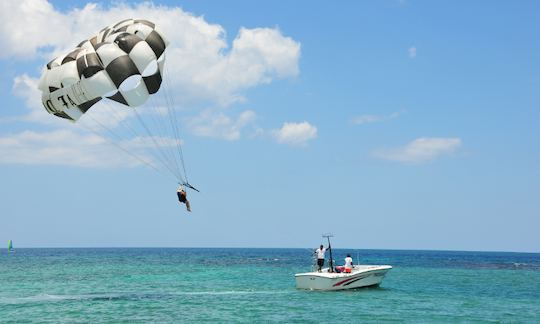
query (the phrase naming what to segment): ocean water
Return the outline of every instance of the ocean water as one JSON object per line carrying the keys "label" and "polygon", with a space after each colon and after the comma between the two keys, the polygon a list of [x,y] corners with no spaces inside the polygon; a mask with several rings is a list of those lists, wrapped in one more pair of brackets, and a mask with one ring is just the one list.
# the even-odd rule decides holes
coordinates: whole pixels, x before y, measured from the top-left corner
{"label": "ocean water", "polygon": [[342,261],[346,253],[351,253],[356,263],[357,251],[362,264],[389,264],[394,266],[380,287],[334,292],[303,291],[295,289],[294,273],[311,270],[311,255],[307,249],[278,249],[130,248],[126,249],[112,248],[108,249],[18,249],[12,254],[0,249],[0,322],[49,322],[53,323],[74,322],[218,322],[248,323],[269,322],[291,323],[345,322],[393,322],[397,321],[420,322],[523,322],[540,323],[540,254],[430,251],[354,250],[334,250],[336,260]]}

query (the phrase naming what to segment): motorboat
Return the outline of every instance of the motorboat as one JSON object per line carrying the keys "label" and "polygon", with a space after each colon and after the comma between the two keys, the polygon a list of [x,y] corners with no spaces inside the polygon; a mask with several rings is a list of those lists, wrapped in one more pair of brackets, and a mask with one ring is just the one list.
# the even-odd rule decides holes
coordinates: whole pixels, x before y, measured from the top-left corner
{"label": "motorboat", "polygon": [[351,289],[365,287],[376,286],[380,285],[387,272],[393,267],[389,265],[354,265],[350,273],[342,272],[330,271],[330,268],[325,268],[320,272],[316,271],[303,273],[295,274],[296,286],[298,289],[319,290],[336,290]]}
{"label": "motorboat", "polygon": [[364,287],[376,286],[380,285],[385,276],[392,266],[388,265],[355,265],[351,268],[335,267],[332,252],[330,241],[331,234],[323,234],[323,237],[327,238],[330,255],[328,268],[321,269],[321,271],[314,270],[310,272],[295,274],[296,286],[298,289],[319,290],[325,291],[330,290],[337,290],[352,289]]}

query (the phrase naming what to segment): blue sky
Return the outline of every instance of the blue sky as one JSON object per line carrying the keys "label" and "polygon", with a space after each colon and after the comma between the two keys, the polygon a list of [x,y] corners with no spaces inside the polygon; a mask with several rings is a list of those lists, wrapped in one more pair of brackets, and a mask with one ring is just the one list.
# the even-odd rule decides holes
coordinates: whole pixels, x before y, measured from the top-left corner
{"label": "blue sky", "polygon": [[[0,4],[0,94],[3,99],[0,117],[0,241],[13,240],[18,247],[99,246],[290,247],[317,246],[322,232],[334,232],[336,246],[355,248],[479,250],[540,252],[540,127],[540,4],[535,1],[344,1],[337,3],[318,1],[220,1],[98,2],[94,5],[83,1],[7,1]],[[45,113],[36,83],[46,62],[123,17],[130,18],[134,15],[156,21],[171,42],[167,63],[172,75],[170,90],[178,96],[181,132],[189,180],[202,191],[188,193],[194,211],[188,215],[175,199],[176,181],[161,176],[105,142],[96,141],[95,135]]]}

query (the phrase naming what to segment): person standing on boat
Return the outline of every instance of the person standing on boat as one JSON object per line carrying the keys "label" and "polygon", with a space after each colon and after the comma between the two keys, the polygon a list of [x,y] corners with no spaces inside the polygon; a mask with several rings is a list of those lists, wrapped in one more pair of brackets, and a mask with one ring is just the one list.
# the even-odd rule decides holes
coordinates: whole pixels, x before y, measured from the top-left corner
{"label": "person standing on boat", "polygon": [[346,272],[350,272],[353,268],[353,260],[350,254],[347,254],[347,257],[345,259],[345,263],[344,267],[346,271]]}
{"label": "person standing on boat", "polygon": [[[327,249],[322,245],[320,245],[320,247],[314,252],[317,254],[317,258],[318,272],[321,272],[324,264],[325,258],[325,253]],[[331,247],[327,248],[330,249],[330,248]]]}

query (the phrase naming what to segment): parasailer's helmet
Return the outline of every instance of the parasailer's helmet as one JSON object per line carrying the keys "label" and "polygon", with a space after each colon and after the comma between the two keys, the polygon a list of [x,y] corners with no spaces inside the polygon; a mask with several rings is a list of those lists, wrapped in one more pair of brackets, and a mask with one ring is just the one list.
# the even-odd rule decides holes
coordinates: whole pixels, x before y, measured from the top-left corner
{"label": "parasailer's helmet", "polygon": [[96,35],[82,42],[72,51],[49,62],[40,79],[39,88],[42,92],[42,101],[45,108],[51,114],[75,122],[91,107],[102,99],[107,98],[128,106],[139,106],[146,102],[149,96],[157,92],[161,87],[165,57],[164,53],[168,43],[153,23],[147,20],[127,19],[105,28]]}

